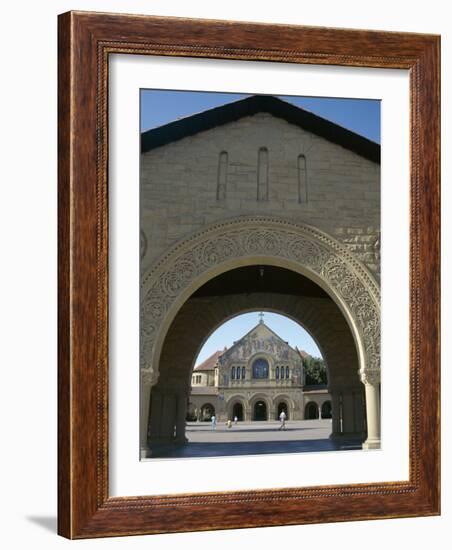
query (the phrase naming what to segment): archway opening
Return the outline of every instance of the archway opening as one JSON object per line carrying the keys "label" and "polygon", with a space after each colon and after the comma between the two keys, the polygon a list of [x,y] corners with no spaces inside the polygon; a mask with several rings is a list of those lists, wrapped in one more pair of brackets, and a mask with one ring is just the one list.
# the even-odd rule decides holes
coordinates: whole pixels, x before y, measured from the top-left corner
{"label": "archway opening", "polygon": [[279,420],[281,413],[284,412],[286,417],[286,420],[289,420],[289,408],[286,402],[285,401],[281,401],[278,405],[277,410],[276,420]]}
{"label": "archway opening", "polygon": [[331,401],[325,401],[322,405],[321,410],[322,418],[325,419],[331,419],[332,417],[332,406]]}
{"label": "archway opening", "polygon": [[261,400],[259,400],[254,404],[253,411],[253,420],[256,421],[266,421],[268,418],[267,410],[267,406],[265,402]]}
{"label": "archway opening", "polygon": [[319,411],[318,406],[315,402],[310,402],[306,404],[305,411],[305,419],[307,420],[311,420],[318,419],[319,417]]}
{"label": "archway opening", "polygon": [[237,421],[243,421],[244,419],[244,415],[243,406],[240,402],[236,402],[233,407],[232,412],[232,416],[233,420],[237,419]]}
{"label": "archway opening", "polygon": [[[152,388],[149,419],[148,442],[165,445],[168,439],[180,445],[186,444],[187,403],[193,403],[198,411],[198,421],[209,421],[214,413],[220,427],[236,417],[244,423],[256,420],[262,422],[277,419],[285,406],[285,416],[295,423],[315,414],[304,410],[304,393],[321,396],[321,401],[328,397],[328,384],[342,392],[340,403],[348,403],[339,410],[351,415],[349,419],[333,420],[338,411],[332,411],[333,421],[328,427],[324,438],[343,436],[343,426],[354,437],[364,439],[363,387],[358,377],[359,363],[353,335],[339,307],[316,283],[299,273],[277,266],[253,265],[231,269],[206,282],[182,305],[168,330],[160,355],[158,383]],[[230,329],[232,324],[248,317],[249,321],[233,334]],[[322,362],[324,373],[316,377],[314,372]],[[164,420],[161,412],[171,406]],[[294,329],[305,336],[294,337]],[[204,404],[210,404],[213,408],[205,410]]]}
{"label": "archway opening", "polygon": [[201,406],[201,415],[200,420],[205,422],[210,421],[215,414],[215,409],[213,405],[209,403],[207,403]]}

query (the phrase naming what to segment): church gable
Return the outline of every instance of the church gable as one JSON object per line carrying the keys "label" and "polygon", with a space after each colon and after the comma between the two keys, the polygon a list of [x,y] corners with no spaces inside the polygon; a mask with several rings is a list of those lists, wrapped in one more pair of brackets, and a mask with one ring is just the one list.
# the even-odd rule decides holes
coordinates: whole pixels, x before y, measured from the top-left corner
{"label": "church gable", "polygon": [[255,95],[189,116],[143,133],[141,140],[141,152],[145,153],[151,150],[187,137],[229,124],[244,118],[259,114],[265,114],[289,123],[330,142],[338,145],[374,162],[380,162],[380,149],[379,145],[351,131],[301,108],[273,96]]}
{"label": "church gable", "polygon": [[221,365],[227,365],[233,362],[247,362],[249,358],[258,353],[264,353],[270,355],[277,361],[299,360],[299,356],[296,351],[292,348],[265,324],[261,322],[224,353],[222,355],[219,360]]}

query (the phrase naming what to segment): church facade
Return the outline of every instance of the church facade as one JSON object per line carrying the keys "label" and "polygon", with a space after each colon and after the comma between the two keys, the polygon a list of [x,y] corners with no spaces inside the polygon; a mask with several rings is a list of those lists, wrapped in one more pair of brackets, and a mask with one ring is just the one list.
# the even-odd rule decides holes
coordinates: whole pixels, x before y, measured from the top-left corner
{"label": "church facade", "polygon": [[331,418],[331,398],[325,386],[312,387],[305,384],[303,359],[308,355],[297,348],[293,348],[277,334],[265,324],[262,318],[260,322],[250,331],[228,349],[216,352],[193,370],[187,417],[188,421],[209,421],[214,414],[218,422],[237,419],[237,421],[276,421],[283,410],[288,421],[321,418]]}

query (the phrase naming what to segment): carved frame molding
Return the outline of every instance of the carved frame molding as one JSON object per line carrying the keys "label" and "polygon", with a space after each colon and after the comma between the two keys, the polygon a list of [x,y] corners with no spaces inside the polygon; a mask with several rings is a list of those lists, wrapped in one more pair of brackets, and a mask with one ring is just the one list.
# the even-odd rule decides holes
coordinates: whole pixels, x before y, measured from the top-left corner
{"label": "carved frame molding", "polygon": [[[58,152],[58,301],[58,533],[69,538],[81,538],[220,529],[434,515],[440,514],[440,305],[440,100],[440,36],[424,34],[341,29],[84,12],[69,12],[59,16],[58,59]],[[409,479],[358,484],[207,493],[112,497],[109,492],[108,387],[109,366],[108,345],[108,109],[109,59],[110,54],[180,56],[362,67],[406,69],[410,76],[410,365],[410,426]],[[285,514],[269,514],[267,510],[283,506]],[[422,414],[428,404],[429,414]]]}

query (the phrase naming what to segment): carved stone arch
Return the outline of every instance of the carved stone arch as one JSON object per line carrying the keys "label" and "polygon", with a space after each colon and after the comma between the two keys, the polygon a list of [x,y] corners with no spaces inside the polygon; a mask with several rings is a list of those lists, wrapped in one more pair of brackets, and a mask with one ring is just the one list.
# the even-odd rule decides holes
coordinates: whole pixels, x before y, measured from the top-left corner
{"label": "carved stone arch", "polygon": [[287,394],[285,393],[279,393],[273,396],[273,401],[276,407],[280,403],[278,402],[285,401],[291,408],[295,408],[295,403],[294,399]]}
{"label": "carved stone arch", "polygon": [[231,416],[233,407],[236,403],[240,403],[242,405],[244,412],[247,407],[249,407],[249,402],[245,395],[243,394],[233,394],[233,395],[229,397],[226,403],[226,407],[228,412],[228,415]]}
{"label": "carved stone arch", "polygon": [[211,278],[236,267],[257,264],[285,267],[309,277],[326,291],[341,309],[351,329],[357,348],[362,380],[380,380],[380,287],[370,272],[350,251],[331,236],[313,227],[271,217],[244,217],[213,225],[176,244],[159,260],[142,280],[141,293],[141,331],[140,360],[143,379],[152,385],[157,382],[159,359],[164,339],[170,325],[178,311],[191,294]]}

